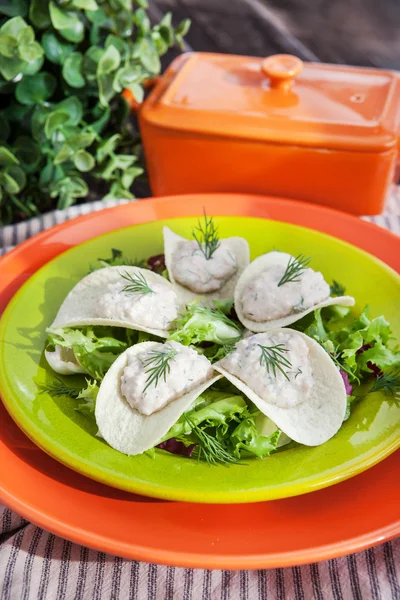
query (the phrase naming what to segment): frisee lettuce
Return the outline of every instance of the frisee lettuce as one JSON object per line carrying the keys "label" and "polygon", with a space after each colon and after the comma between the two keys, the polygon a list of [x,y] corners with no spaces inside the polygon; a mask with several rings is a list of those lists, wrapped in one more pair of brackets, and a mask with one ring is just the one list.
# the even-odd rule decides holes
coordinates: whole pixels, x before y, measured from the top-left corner
{"label": "frisee lettuce", "polygon": [[234,351],[236,342],[234,342],[221,345],[216,344],[212,344],[209,346],[204,348],[196,347],[197,352],[207,357],[210,362],[214,363],[222,359],[230,353]]}
{"label": "frisee lettuce", "polygon": [[86,416],[92,416],[94,415],[96,399],[99,391],[99,387],[96,381],[91,381],[88,379],[86,379],[86,387],[81,390],[77,398],[78,400],[82,400],[75,409],[76,411],[80,412]]}
{"label": "frisee lettuce", "polygon": [[347,395],[346,400],[347,404],[346,405],[346,410],[345,415],[343,420],[346,421],[350,416],[351,412],[351,408],[354,401],[357,400],[357,397],[352,395]]}
{"label": "frisee lettuce", "polygon": [[46,381],[35,381],[38,388],[39,395],[44,394],[48,394],[54,397],[61,397],[70,398],[76,400],[84,400],[75,407],[76,411],[80,412],[86,416],[94,416],[95,404],[99,388],[97,382],[86,378],[86,387],[80,389],[74,385],[70,385],[68,382],[58,377],[50,379],[46,379]]}
{"label": "frisee lettuce", "polygon": [[231,312],[233,308],[234,302],[233,300],[214,300],[213,302],[216,309],[220,311],[224,314],[228,316]]}
{"label": "frisee lettuce", "polygon": [[[196,445],[192,455],[211,464],[237,462],[244,457],[254,455],[260,458],[268,455],[276,449],[280,438],[281,431],[276,429],[268,436],[262,434],[262,423],[265,418],[256,407],[250,406],[246,400],[239,394],[234,395],[216,390],[207,390],[196,401],[189,411],[183,414],[180,418],[171,428],[160,442],[173,438],[187,446]],[[214,439],[218,442],[210,447],[210,438]],[[263,417],[260,422],[259,416]]]}
{"label": "frisee lettuce", "polygon": [[[47,349],[57,346],[68,348],[72,350],[78,363],[85,369],[90,376],[98,380],[102,379],[119,354],[123,352],[128,346],[136,342],[137,332],[126,334],[128,330],[124,330],[119,328],[103,327],[85,327],[80,329],[70,328],[62,328],[54,330],[48,333]],[[124,336],[126,339],[119,339]]]}
{"label": "frisee lettuce", "polygon": [[[204,342],[210,342],[222,346],[231,345],[238,341],[242,335],[242,328],[238,323],[228,318],[224,312],[218,307],[212,308],[202,307],[195,301],[189,304],[187,308],[187,312],[179,316],[173,323],[174,329],[168,339],[173,340],[187,346],[188,345],[200,344]],[[226,311],[227,307],[223,305]]]}
{"label": "frisee lettuce", "polygon": [[332,357],[335,361],[348,375],[350,381],[359,384],[361,380],[386,370],[400,365],[400,352],[398,347],[393,344],[393,338],[390,325],[383,315],[372,319],[368,315],[368,306],[364,309],[360,315],[356,316],[351,313],[339,324],[336,319],[332,319],[332,307],[322,309],[318,309],[312,314],[311,322],[306,318],[293,326],[319,342]]}
{"label": "frisee lettuce", "polygon": [[269,436],[262,435],[258,429],[253,414],[243,419],[232,433],[231,436],[231,441],[234,448],[233,452],[235,456],[247,455],[252,454],[260,458],[270,455],[276,449],[281,436],[281,432],[278,428]]}

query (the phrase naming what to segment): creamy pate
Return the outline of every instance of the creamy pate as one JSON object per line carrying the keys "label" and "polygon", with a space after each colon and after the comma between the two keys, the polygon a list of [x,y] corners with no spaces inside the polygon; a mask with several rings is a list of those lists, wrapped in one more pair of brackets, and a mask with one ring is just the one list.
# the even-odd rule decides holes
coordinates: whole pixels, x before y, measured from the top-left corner
{"label": "creamy pate", "polygon": [[253,321],[262,322],[276,319],[306,310],[328,298],[330,294],[330,287],[325,281],[321,273],[308,268],[301,273],[298,281],[291,281],[278,286],[286,268],[282,265],[275,265],[263,271],[250,282],[243,292],[241,299],[243,313],[245,317]]}
{"label": "creamy pate", "polygon": [[210,259],[206,259],[203,253],[200,249],[196,241],[184,241],[179,244],[172,257],[172,273],[176,281],[182,285],[195,293],[207,293],[217,291],[237,272],[238,267],[236,258],[223,239]]}
{"label": "creamy pate", "polygon": [[[305,341],[294,331],[288,329],[287,332],[270,333],[261,333],[253,335],[237,343],[235,350],[217,363],[231,374],[237,377],[262,399],[269,403],[285,408],[290,408],[308,399],[315,383],[309,358],[309,350]],[[268,357],[273,355],[272,349],[278,346],[280,350],[279,355],[283,357],[291,366],[281,365],[285,375],[276,367],[275,374],[271,365],[267,369],[261,346],[265,347]]]}
{"label": "creamy pate", "polygon": [[96,310],[98,316],[115,320],[132,322],[148,328],[157,329],[170,329],[172,321],[178,317],[179,311],[179,305],[176,293],[169,285],[152,281],[150,286],[152,293],[129,292],[124,290],[127,284],[126,280],[121,277],[120,281],[113,283],[109,283],[106,287],[104,292],[99,298]]}
{"label": "creamy pate", "polygon": [[[173,401],[188,393],[201,384],[212,378],[214,372],[211,364],[207,358],[198,354],[195,350],[173,341],[164,344],[160,343],[151,349],[135,355],[128,355],[127,364],[123,371],[121,379],[121,392],[131,407],[136,409],[142,414],[147,416],[161,409]],[[165,370],[165,376],[160,376],[156,384],[155,381],[146,388],[152,368],[156,366],[156,353],[172,353],[172,357],[168,362],[169,369]]]}

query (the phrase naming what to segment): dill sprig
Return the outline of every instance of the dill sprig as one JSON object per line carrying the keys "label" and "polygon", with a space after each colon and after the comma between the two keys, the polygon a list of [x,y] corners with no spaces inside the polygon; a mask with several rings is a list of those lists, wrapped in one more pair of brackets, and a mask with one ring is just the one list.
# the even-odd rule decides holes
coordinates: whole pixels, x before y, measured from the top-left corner
{"label": "dill sprig", "polygon": [[[341,353],[337,346],[333,352],[328,352],[331,358],[337,366],[340,369],[347,373],[350,377],[355,377],[354,372],[346,365],[342,362],[341,361]],[[322,347],[324,347],[323,345],[322,343]]]}
{"label": "dill sprig", "polygon": [[166,381],[167,374],[169,374],[171,369],[170,365],[170,361],[174,359],[178,352],[174,348],[170,347],[162,350],[153,350],[149,352],[149,357],[143,361],[144,368],[153,365],[144,372],[149,375],[146,380],[146,384],[144,388],[143,393],[154,383],[154,388],[158,385],[160,378],[163,378],[165,383]]}
{"label": "dill sprig", "polygon": [[143,274],[139,272],[135,273],[131,275],[126,270],[125,273],[119,273],[123,279],[129,282],[123,289],[122,291],[130,293],[146,294],[155,293],[149,286]]}
{"label": "dill sprig", "polygon": [[341,284],[335,280],[333,280],[332,284],[330,287],[330,294],[333,296],[343,296],[345,293],[345,287]]}
{"label": "dill sprig", "polygon": [[289,350],[280,344],[273,346],[267,347],[260,344],[257,344],[261,350],[260,361],[260,365],[264,364],[268,373],[271,371],[274,377],[276,377],[278,369],[288,381],[289,377],[285,369],[290,369],[292,365],[288,358],[283,354]]}
{"label": "dill sprig", "polygon": [[209,466],[219,464],[228,466],[229,464],[241,462],[240,460],[229,452],[217,438],[208,433],[193,422],[189,417],[185,415],[186,420],[191,429],[192,434],[194,434],[197,439],[196,455],[198,460],[206,462]]}
{"label": "dill sprig", "polygon": [[61,397],[63,396],[75,399],[77,399],[81,393],[81,389],[79,389],[65,385],[59,378],[55,378],[53,382],[41,384],[37,384],[38,389],[40,394],[48,394],[54,397]]}
{"label": "dill sprig", "polygon": [[310,261],[310,257],[305,257],[301,254],[296,257],[290,257],[287,266],[283,275],[278,284],[278,287],[286,283],[292,282],[296,282],[300,280],[300,276],[307,267]]}
{"label": "dill sprig", "polygon": [[390,394],[399,400],[400,398],[400,369],[395,371],[388,372],[382,375],[378,375],[374,383],[368,392],[370,393],[382,391],[386,394]]}
{"label": "dill sprig", "polygon": [[[213,217],[208,218],[204,210],[204,224],[199,219],[198,226],[191,232],[198,245],[200,250],[208,261],[212,256],[218,248],[220,244],[219,240],[218,231],[214,223]],[[199,233],[195,233],[197,229]]]}

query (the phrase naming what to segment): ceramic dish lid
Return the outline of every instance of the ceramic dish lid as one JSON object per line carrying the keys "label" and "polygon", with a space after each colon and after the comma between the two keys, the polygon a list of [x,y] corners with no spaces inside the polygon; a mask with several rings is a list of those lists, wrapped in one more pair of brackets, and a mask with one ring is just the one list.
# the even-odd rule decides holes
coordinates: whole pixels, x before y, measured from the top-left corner
{"label": "ceramic dish lid", "polygon": [[159,126],[211,135],[226,136],[329,149],[333,148],[362,151],[383,151],[391,148],[397,144],[400,110],[400,79],[396,72],[304,62],[292,55],[275,55],[264,59],[220,54],[194,53],[184,55],[175,61],[144,104],[142,111],[143,118]]}

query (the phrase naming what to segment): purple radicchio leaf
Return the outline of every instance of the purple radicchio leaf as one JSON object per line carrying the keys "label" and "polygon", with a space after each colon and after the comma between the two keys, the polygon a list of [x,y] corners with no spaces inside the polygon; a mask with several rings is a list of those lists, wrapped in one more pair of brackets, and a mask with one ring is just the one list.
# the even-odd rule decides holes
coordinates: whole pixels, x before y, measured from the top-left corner
{"label": "purple radicchio leaf", "polygon": [[340,370],[340,374],[341,374],[345,387],[347,396],[348,395],[352,395],[353,388],[349,382],[347,373],[341,369]]}
{"label": "purple radicchio leaf", "polygon": [[148,264],[149,269],[159,274],[161,274],[166,268],[165,259],[165,255],[163,254],[159,254],[150,257],[147,262]]}
{"label": "purple radicchio leaf", "polygon": [[185,446],[184,443],[179,441],[174,438],[170,438],[170,439],[160,443],[156,447],[165,450],[171,453],[186,456],[191,456],[195,447],[195,443],[189,446]]}
{"label": "purple radicchio leaf", "polygon": [[[369,360],[366,364],[366,365],[370,370],[371,371],[373,376],[376,377],[381,376],[384,374],[382,370],[375,364],[370,361]],[[372,348],[372,344],[364,344],[357,352],[356,354],[358,355],[362,353],[371,348]]]}

